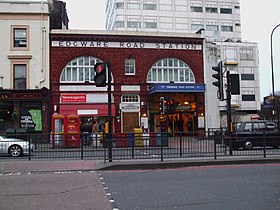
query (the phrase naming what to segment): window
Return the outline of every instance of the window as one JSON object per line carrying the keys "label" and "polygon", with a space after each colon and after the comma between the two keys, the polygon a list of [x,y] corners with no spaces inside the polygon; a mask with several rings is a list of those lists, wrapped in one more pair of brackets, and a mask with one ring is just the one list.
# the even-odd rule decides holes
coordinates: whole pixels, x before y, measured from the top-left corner
{"label": "window", "polygon": [[252,131],[252,123],[246,123],[244,126],[244,131]]}
{"label": "window", "polygon": [[141,28],[141,23],[137,21],[128,21],[127,23],[127,27],[130,28]]}
{"label": "window", "polygon": [[127,3],[127,9],[140,9],[140,3]]}
{"label": "window", "polygon": [[21,27],[13,26],[12,27],[12,48],[21,49],[21,50],[29,48],[28,47],[28,27],[20,26]]}
{"label": "window", "polygon": [[254,51],[253,49],[249,49],[243,48],[241,49],[240,50],[240,59],[243,60],[253,60],[254,58]]}
{"label": "window", "polygon": [[239,5],[235,5],[234,8],[236,9],[240,9],[240,6]]}
{"label": "window", "polygon": [[194,75],[192,71],[188,65],[182,61],[175,58],[164,58],[164,59],[157,61],[152,67],[148,73],[147,78],[147,82],[154,83],[163,83],[173,81],[179,83],[183,83],[187,82],[190,83],[194,83],[195,81]]}
{"label": "window", "polygon": [[218,25],[206,25],[206,31],[218,31],[219,29],[218,30]]}
{"label": "window", "polygon": [[124,21],[116,21],[115,23],[115,27],[118,28],[123,28],[124,26]]}
{"label": "window", "polygon": [[233,31],[233,27],[231,26],[221,26],[221,31],[233,32],[231,31]]}
{"label": "window", "polygon": [[191,12],[203,12],[203,8],[199,6],[191,6]]}
{"label": "window", "polygon": [[128,94],[124,94],[126,95],[122,95],[122,103],[137,102],[139,102],[139,96],[138,95]]}
{"label": "window", "polygon": [[83,56],[85,57],[80,57],[76,58],[69,62],[63,70],[61,74],[60,81],[63,82],[94,82],[94,77],[96,73],[95,74],[94,67],[95,63],[100,62],[102,62],[98,59],[93,57],[87,56]]}
{"label": "window", "polygon": [[125,74],[128,75],[135,75],[135,59],[131,58],[127,58],[126,60],[125,58]]}
{"label": "window", "polygon": [[157,22],[156,22],[153,20],[145,20],[144,23],[144,28],[157,28]]}
{"label": "window", "polygon": [[204,28],[203,24],[191,24],[191,30],[195,30],[196,31],[201,29]]}
{"label": "window", "polygon": [[255,101],[255,95],[242,95],[242,101]]}
{"label": "window", "polygon": [[241,80],[254,80],[254,74],[241,74]]}
{"label": "window", "polygon": [[220,13],[223,14],[232,14],[232,9],[230,8],[220,8]]}
{"label": "window", "polygon": [[206,13],[217,13],[218,12],[217,8],[211,7],[206,7],[206,10],[205,8]]}
{"label": "window", "polygon": [[156,4],[152,4],[144,3],[143,5],[143,9],[146,10],[156,10]]}
{"label": "window", "polygon": [[124,3],[119,2],[117,3],[116,4],[116,9],[124,9]]}
{"label": "window", "polygon": [[26,89],[27,87],[26,83],[27,79],[27,65],[25,64],[13,64],[13,68],[14,82],[14,89]]}

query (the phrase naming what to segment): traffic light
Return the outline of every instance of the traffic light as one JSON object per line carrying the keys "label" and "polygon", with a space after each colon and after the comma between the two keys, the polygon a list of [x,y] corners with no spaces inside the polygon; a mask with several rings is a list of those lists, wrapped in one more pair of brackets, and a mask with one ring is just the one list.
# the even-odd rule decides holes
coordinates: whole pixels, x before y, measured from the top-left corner
{"label": "traffic light", "polygon": [[173,99],[168,99],[167,104],[167,108],[169,112],[169,113],[173,113],[175,110],[177,105],[175,104]]}
{"label": "traffic light", "polygon": [[230,91],[231,95],[240,95],[240,87],[239,74],[230,74]]}
{"label": "traffic light", "polygon": [[160,110],[160,114],[164,114],[164,110],[165,112],[164,107],[164,97],[160,97],[160,102],[159,100],[160,105],[159,103]]}
{"label": "traffic light", "polygon": [[217,94],[218,99],[222,100],[224,99],[223,88],[223,66],[222,61],[220,61],[217,66],[213,66],[212,69],[213,70],[217,72],[218,73],[212,74],[213,75],[211,76],[218,80],[212,83],[212,84],[217,87],[218,87],[218,92],[217,90],[218,96]]}
{"label": "traffic light", "polygon": [[102,62],[101,62],[94,64],[94,70],[96,73],[95,77],[94,78],[94,82],[95,80],[96,87],[104,87],[106,86],[107,72],[106,74],[107,67],[106,63]]}

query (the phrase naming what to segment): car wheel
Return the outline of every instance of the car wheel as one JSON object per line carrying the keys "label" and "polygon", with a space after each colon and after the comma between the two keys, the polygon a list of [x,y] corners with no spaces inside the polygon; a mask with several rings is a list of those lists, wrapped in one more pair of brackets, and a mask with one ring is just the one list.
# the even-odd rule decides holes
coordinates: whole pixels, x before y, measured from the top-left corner
{"label": "car wheel", "polygon": [[18,145],[13,145],[11,146],[10,146],[9,150],[9,154],[14,157],[17,157],[22,155],[23,153],[23,152],[22,148]]}
{"label": "car wheel", "polygon": [[247,149],[248,150],[253,148],[253,146],[251,142],[252,141],[246,140],[244,143],[243,149]]}

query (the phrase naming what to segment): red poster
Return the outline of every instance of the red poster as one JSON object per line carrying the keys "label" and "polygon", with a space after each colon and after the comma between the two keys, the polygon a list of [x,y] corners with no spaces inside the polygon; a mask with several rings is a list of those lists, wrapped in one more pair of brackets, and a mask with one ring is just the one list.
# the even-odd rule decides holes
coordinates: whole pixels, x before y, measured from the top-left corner
{"label": "red poster", "polygon": [[61,94],[61,102],[86,102],[86,94]]}

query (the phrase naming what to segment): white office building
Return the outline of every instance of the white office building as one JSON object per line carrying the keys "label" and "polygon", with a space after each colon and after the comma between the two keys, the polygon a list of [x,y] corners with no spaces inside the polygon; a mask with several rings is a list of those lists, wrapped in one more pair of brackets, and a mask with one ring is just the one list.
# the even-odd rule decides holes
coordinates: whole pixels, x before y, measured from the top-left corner
{"label": "white office building", "polygon": [[[232,108],[232,121],[238,121],[248,119],[260,109],[260,97],[258,47],[257,43],[247,42],[242,42],[241,31],[240,0],[106,0],[106,29],[111,30],[141,31],[158,32],[191,33],[203,33],[205,37],[205,43],[204,74],[207,93],[206,94],[206,121],[205,119],[206,128],[214,128],[226,126],[226,101],[216,101],[216,87],[211,84],[215,79],[211,76],[214,72],[211,66],[216,66],[219,61],[223,61],[223,63],[238,64],[225,67],[233,74],[239,74],[240,84],[240,95],[233,95],[231,100]],[[219,116],[219,110],[222,117]]]}

